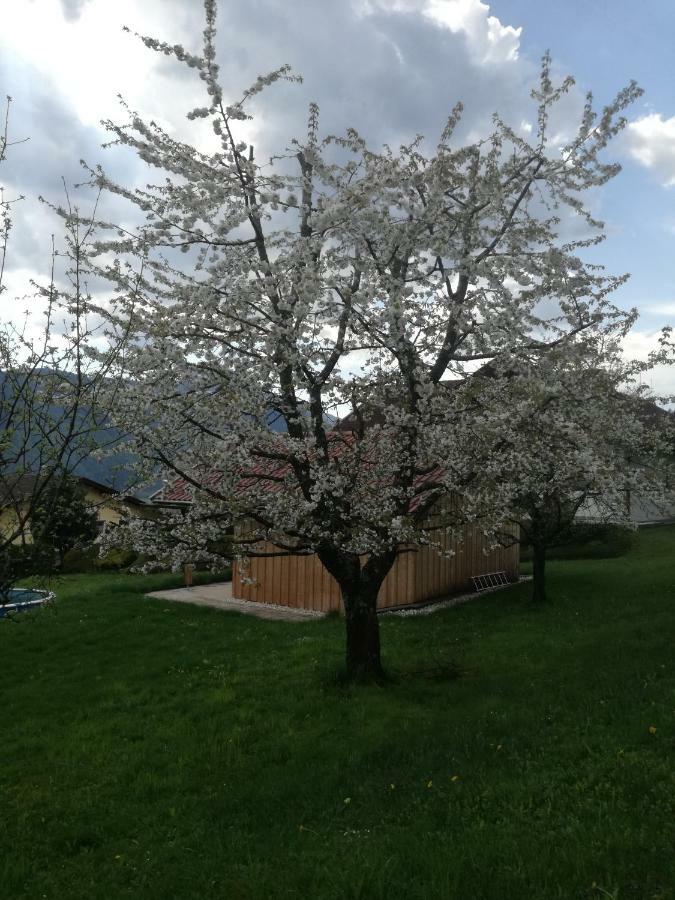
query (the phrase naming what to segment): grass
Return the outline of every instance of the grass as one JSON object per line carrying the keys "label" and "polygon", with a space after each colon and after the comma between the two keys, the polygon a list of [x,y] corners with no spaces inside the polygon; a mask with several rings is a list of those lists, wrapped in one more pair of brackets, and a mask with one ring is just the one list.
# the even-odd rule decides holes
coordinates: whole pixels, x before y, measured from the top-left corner
{"label": "grass", "polygon": [[509,900],[595,898],[669,900],[675,896],[675,527],[642,531],[631,554],[620,559],[550,564],[550,604],[533,608],[526,584],[428,617],[382,619],[383,657],[395,680],[385,688],[344,689],[336,676],[342,657],[342,623],[336,619],[287,624],[142,598],[143,591],[177,583],[167,576],[73,576],[59,585],[57,610],[0,627],[2,671],[0,798],[0,895],[4,898],[104,898],[260,900],[264,898]]}

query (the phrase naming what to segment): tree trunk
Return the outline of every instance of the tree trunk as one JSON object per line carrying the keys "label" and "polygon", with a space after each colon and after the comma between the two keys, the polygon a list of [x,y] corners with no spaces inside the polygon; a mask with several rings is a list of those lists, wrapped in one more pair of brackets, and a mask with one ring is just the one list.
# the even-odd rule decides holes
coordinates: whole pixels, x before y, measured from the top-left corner
{"label": "tree trunk", "polygon": [[381,662],[379,623],[377,612],[377,597],[379,589],[366,584],[360,584],[354,588],[345,585],[342,589],[342,596],[345,609],[346,631],[346,669],[349,677],[366,680],[383,678],[384,674]]}
{"label": "tree trunk", "polygon": [[317,551],[322,563],[339,583],[345,612],[346,630],[346,671],[348,677],[357,680],[380,680],[384,677],[380,649],[379,622],[377,612],[377,600],[380,588],[396,557],[395,550],[386,551],[380,555],[371,555],[363,565],[358,555],[323,547]]}
{"label": "tree trunk", "polygon": [[546,599],[546,585],[545,576],[546,554],[546,546],[535,544],[533,547],[533,587],[532,598],[536,603],[543,603]]}

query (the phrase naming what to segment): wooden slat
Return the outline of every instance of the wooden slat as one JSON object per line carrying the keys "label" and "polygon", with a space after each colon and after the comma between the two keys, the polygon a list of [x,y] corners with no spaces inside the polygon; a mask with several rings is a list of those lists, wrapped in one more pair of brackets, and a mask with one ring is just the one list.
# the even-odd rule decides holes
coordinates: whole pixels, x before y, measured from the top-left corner
{"label": "wooden slat", "polygon": [[[404,605],[471,588],[471,577],[493,571],[506,571],[511,579],[517,578],[519,567],[519,545],[496,549],[485,555],[481,552],[486,540],[479,529],[466,526],[461,535],[455,536],[445,531],[432,533],[443,550],[452,549],[456,552],[450,559],[443,557],[426,545],[418,551],[399,554],[381,589],[377,604],[382,607]],[[233,595],[242,599],[318,610],[326,612],[342,608],[339,585],[323,566],[317,556],[295,556],[251,557],[248,569],[235,560],[233,567]],[[276,548],[268,543],[257,548],[263,552],[274,552]],[[254,584],[242,583],[242,574],[254,580]],[[458,501],[450,501],[446,509],[451,512]]]}

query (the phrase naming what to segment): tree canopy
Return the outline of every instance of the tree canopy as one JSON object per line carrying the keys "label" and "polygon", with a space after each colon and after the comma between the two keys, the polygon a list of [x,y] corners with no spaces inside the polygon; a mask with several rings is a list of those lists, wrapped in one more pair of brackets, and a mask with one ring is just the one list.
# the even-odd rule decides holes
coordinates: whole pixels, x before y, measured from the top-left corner
{"label": "tree canopy", "polygon": [[[491,136],[462,147],[454,139],[462,104],[450,111],[433,142],[420,137],[399,148],[371,148],[354,128],[339,136],[321,135],[318,105],[310,105],[306,133],[261,161],[246,136],[262,94],[280,80],[297,78],[286,65],[262,76],[236,98],[227,98],[219,80],[215,43],[216,2],[205,0],[206,25],[200,54],[142,35],[145,46],[192,68],[204,84],[207,104],[187,116],[210,121],[219,146],[211,153],[173,138],[165,129],[130,110],[126,124],[107,123],[113,142],[131,149],[162,176],[155,184],[134,190],[111,180],[100,166],[88,170],[95,186],[126,198],[146,220],[134,233],[106,222],[87,265],[117,285],[111,323],[134,337],[125,365],[129,381],[118,406],[120,420],[133,428],[144,457],[185,478],[194,487],[194,504],[184,524],[200,543],[233,519],[247,524],[239,534],[241,552],[252,553],[263,538],[292,553],[315,552],[341,586],[347,622],[347,664],[352,673],[376,674],[381,670],[376,610],[377,591],[399,551],[410,543],[434,541],[425,527],[427,512],[449,493],[463,496],[463,517],[479,516],[491,486],[472,451],[477,427],[496,455],[507,445],[525,473],[529,457],[510,436],[518,421],[507,406],[476,402],[475,369],[489,363],[495,380],[506,383],[515,365],[590,344],[602,364],[603,347],[629,328],[635,316],[613,305],[612,293],[628,276],[610,274],[588,261],[584,251],[603,240],[603,226],[586,207],[583,196],[616,175],[620,167],[604,158],[607,146],[625,125],[624,111],[642,92],[632,82],[598,113],[589,94],[574,134],[560,142],[550,121],[573,79],[555,84],[547,55],[532,95],[537,126],[527,138],[496,114]],[[265,423],[270,408],[285,420],[286,432],[272,435]],[[329,414],[350,419],[350,429],[331,429]],[[367,404],[378,416],[362,415]],[[255,122],[264,131],[264,113]]]}

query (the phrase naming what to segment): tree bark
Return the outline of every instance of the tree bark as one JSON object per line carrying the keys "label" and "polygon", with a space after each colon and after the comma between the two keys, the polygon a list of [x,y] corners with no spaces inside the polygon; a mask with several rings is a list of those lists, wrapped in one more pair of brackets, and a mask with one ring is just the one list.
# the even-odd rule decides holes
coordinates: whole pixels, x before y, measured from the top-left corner
{"label": "tree bark", "polygon": [[377,597],[379,589],[366,584],[359,584],[353,587],[345,585],[341,589],[345,611],[346,629],[346,669],[349,677],[361,680],[379,679],[384,676],[381,660],[379,625],[377,610]]}
{"label": "tree bark", "polygon": [[381,661],[379,625],[377,610],[377,600],[380,588],[396,557],[396,551],[386,551],[379,555],[370,556],[363,565],[358,555],[325,548],[317,552],[323,564],[339,583],[344,607],[346,627],[346,649],[345,660],[347,677],[356,680],[382,680],[385,676]]}
{"label": "tree bark", "polygon": [[546,545],[535,544],[533,547],[533,586],[532,599],[538,603],[543,603],[546,599],[546,584],[545,577],[546,555]]}

